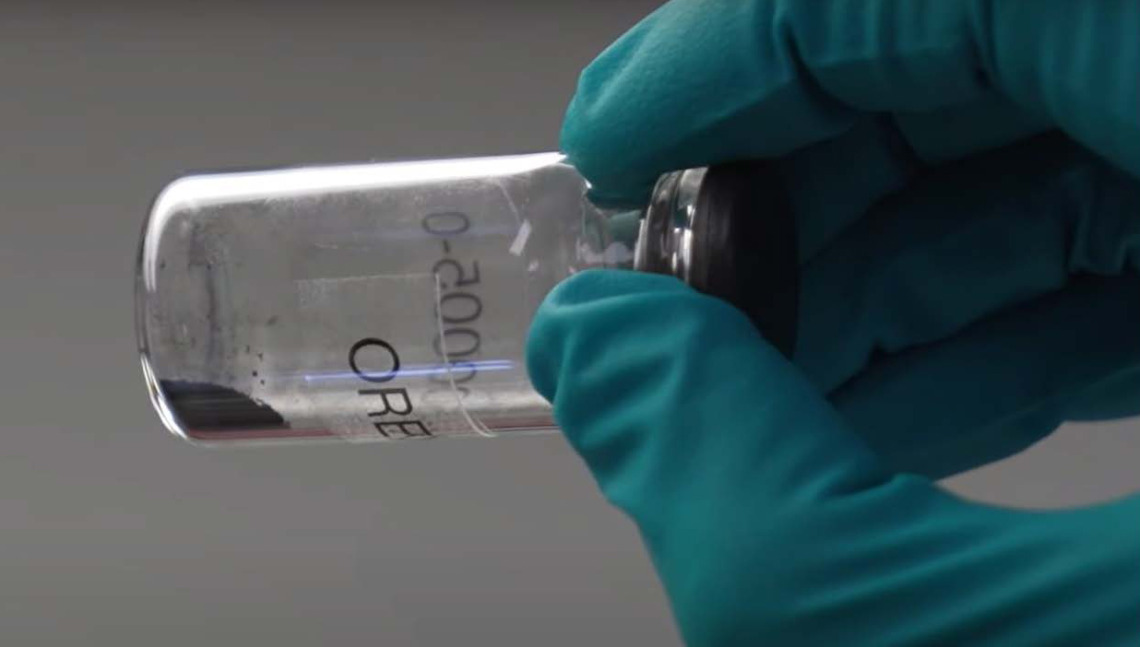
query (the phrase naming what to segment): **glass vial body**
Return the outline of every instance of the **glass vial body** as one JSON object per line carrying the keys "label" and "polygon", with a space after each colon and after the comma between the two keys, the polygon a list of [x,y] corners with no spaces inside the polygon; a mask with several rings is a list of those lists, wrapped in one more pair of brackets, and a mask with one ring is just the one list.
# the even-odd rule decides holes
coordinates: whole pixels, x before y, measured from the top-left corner
{"label": "glass vial body", "polygon": [[549,406],[529,387],[522,352],[530,319],[547,292],[570,273],[591,267],[631,267],[638,215],[601,211],[584,198],[585,181],[558,153],[490,158],[291,169],[185,177],[172,183],[156,198],[141,244],[136,285],[138,331],[144,371],[153,401],[167,427],[190,440],[208,442],[335,438],[371,440],[552,429]]}
{"label": "glass vial body", "polygon": [[546,294],[565,277],[588,268],[642,269],[699,281],[702,246],[693,241],[705,211],[699,208],[704,168],[666,174],[645,210],[614,211],[597,208],[586,197],[588,184],[558,153],[484,158],[303,168],[191,176],[174,181],[157,196],[143,232],[136,278],[136,317],[143,370],[151,398],[166,427],[182,437],[205,445],[339,439],[365,441],[535,432],[555,429],[549,405],[532,389],[525,370],[524,347],[530,321]]}

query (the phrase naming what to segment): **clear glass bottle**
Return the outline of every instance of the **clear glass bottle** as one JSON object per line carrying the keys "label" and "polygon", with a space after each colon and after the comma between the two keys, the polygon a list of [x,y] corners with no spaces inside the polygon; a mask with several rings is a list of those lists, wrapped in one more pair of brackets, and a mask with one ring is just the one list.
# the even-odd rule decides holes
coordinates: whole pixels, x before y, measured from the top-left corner
{"label": "clear glass bottle", "polygon": [[137,325],[143,369],[151,398],[167,428],[188,440],[209,444],[341,439],[359,441],[533,432],[555,429],[549,405],[529,386],[523,349],[530,321],[545,295],[562,279],[590,267],[666,272],[741,306],[765,333],[786,350],[793,341],[796,290],[794,232],[773,175],[760,163],[680,171],[663,175],[646,209],[606,211],[586,199],[588,184],[558,153],[500,157],[320,167],[200,175],[177,179],[158,194],[143,232],[136,279]]}

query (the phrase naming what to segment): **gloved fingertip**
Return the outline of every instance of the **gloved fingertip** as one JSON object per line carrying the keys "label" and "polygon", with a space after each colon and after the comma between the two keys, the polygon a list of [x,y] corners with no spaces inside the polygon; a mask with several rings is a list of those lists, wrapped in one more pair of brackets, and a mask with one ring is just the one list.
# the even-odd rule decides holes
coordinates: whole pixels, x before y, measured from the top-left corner
{"label": "gloved fingertip", "polygon": [[547,295],[534,318],[527,337],[526,352],[527,369],[534,387],[545,399],[554,400],[564,357],[579,350],[575,348],[566,348],[566,344],[574,344],[575,323],[590,305],[607,299],[624,297],[644,292],[693,292],[688,287],[673,277],[637,272],[613,270],[588,270],[574,275],[562,282]]}
{"label": "gloved fingertip", "polygon": [[622,125],[621,111],[609,106],[597,106],[598,98],[588,88],[580,86],[566,113],[560,137],[560,149],[572,164],[590,183],[589,197],[597,206],[619,208],[644,205],[659,173],[655,170],[642,170],[637,160],[631,160],[632,154],[639,146],[631,137],[632,128]]}
{"label": "gloved fingertip", "polygon": [[569,307],[615,297],[623,297],[638,293],[655,292],[692,292],[690,288],[672,276],[635,271],[590,269],[571,276],[556,287],[546,298],[539,315],[546,309]]}
{"label": "gloved fingertip", "polygon": [[624,187],[596,187],[591,185],[587,193],[587,199],[595,206],[602,209],[617,210],[640,209],[645,207],[650,199],[655,182],[651,182],[642,184],[634,183]]}

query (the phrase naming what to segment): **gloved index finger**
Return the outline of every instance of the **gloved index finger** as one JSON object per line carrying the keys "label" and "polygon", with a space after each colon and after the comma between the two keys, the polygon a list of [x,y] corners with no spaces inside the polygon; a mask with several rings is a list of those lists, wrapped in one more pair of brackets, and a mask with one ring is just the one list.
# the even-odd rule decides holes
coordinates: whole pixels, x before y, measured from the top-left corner
{"label": "gloved index finger", "polygon": [[844,131],[861,113],[944,113],[956,106],[1001,105],[1005,97],[1035,119],[1059,128],[1133,174],[1140,175],[1140,4],[1129,0],[1042,0],[1030,3],[1017,0],[742,0],[737,2],[673,1],[656,11],[611,46],[583,72],[563,128],[562,148],[594,186],[595,197],[610,202],[641,201],[660,172],[730,160],[779,156]]}

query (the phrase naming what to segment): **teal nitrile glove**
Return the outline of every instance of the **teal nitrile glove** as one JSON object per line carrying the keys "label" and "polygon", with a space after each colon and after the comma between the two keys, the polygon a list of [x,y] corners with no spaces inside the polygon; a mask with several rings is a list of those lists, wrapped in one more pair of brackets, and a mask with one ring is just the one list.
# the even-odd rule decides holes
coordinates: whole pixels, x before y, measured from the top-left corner
{"label": "teal nitrile glove", "polygon": [[799,340],[791,363],[770,347],[735,309],[666,277],[614,272],[584,272],[553,291],[535,320],[528,346],[530,375],[610,500],[637,521],[687,641],[694,645],[1140,645],[1140,497],[1062,513],[1016,511],[965,502],[939,490],[932,480],[1006,456],[1045,436],[1064,420],[1113,418],[1140,412],[1140,4],[1131,1],[791,0],[669,3],[620,40],[586,70],[567,118],[562,145],[604,202],[640,202],[659,172],[737,159],[776,157],[795,203],[802,270]]}

